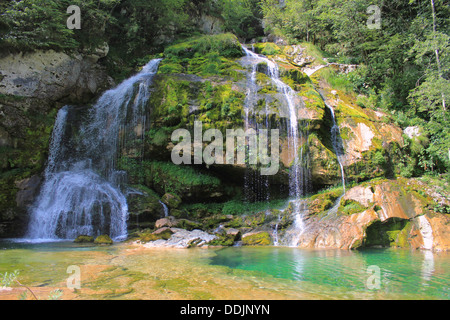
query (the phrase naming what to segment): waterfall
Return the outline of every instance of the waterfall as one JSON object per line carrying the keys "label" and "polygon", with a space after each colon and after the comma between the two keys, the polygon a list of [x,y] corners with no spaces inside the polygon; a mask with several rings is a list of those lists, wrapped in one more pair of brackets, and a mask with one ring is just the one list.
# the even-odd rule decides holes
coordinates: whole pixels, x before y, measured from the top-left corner
{"label": "waterfall", "polygon": [[[298,124],[298,109],[294,99],[297,94],[292,88],[281,80],[279,76],[279,70],[277,64],[265,57],[255,53],[242,46],[246,56],[254,60],[255,61],[252,67],[252,74],[251,79],[255,79],[256,69],[258,64],[263,63],[267,65],[267,74],[276,85],[278,93],[281,93],[288,107],[288,120],[289,124],[288,131],[288,137],[289,149],[292,153],[291,156],[294,162],[290,169],[290,196],[297,198],[304,195],[305,191],[303,172],[300,158],[298,141],[300,140]],[[252,84],[250,88],[254,88],[257,84]],[[246,112],[246,117],[248,118],[247,111]],[[248,107],[244,108],[248,110]]]}
{"label": "waterfall", "polygon": [[433,231],[431,225],[425,215],[422,215],[418,217],[417,222],[418,220],[419,229],[423,239],[423,244],[422,249],[431,250],[433,249]]}
{"label": "waterfall", "polygon": [[51,139],[48,162],[45,172],[45,179],[39,195],[31,209],[31,216],[27,237],[36,241],[44,241],[60,239],[72,239],[81,234],[96,236],[108,233],[113,240],[118,241],[125,239],[127,235],[128,208],[126,198],[120,187],[125,173],[116,169],[116,164],[119,153],[124,151],[137,157],[142,157],[142,150],[138,150],[143,138],[145,127],[145,115],[144,108],[149,96],[148,87],[157,71],[160,59],[153,59],[138,74],[124,81],[116,87],[105,92],[88,112],[79,128],[66,129],[70,124],[68,118],[75,110],[69,107],[62,108],[58,113]]}
{"label": "waterfall", "polygon": [[326,107],[329,109],[332,117],[331,140],[333,148],[337,157],[337,160],[340,167],[342,184],[343,188],[344,195],[346,191],[345,180],[345,174],[343,165],[342,161],[342,157],[345,153],[342,141],[340,134],[340,130],[337,124],[333,107],[328,104],[326,99],[321,90],[316,90],[322,98]]}
{"label": "waterfall", "polygon": [[[280,79],[278,67],[276,63],[263,56],[257,54],[243,46],[242,47],[247,59],[252,60],[252,66],[250,80],[247,87],[247,94],[245,106],[245,122],[248,123],[248,114],[253,103],[257,88],[256,79],[257,64],[265,64],[267,67],[267,74],[276,86],[284,101],[287,106],[287,118],[288,122],[287,133],[288,147],[290,156],[293,161],[289,171],[289,192],[293,206],[294,223],[292,227],[292,234],[298,235],[302,233],[304,226],[303,219],[305,202],[299,199],[306,194],[308,182],[308,178],[304,164],[304,155],[303,146],[299,149],[299,141],[302,137],[299,131],[298,118],[298,106],[295,100],[297,93],[288,85]],[[276,239],[275,244],[282,243],[278,238],[278,231],[275,230]],[[291,245],[292,241],[289,240],[287,244]],[[287,242],[284,239],[283,243]]]}
{"label": "waterfall", "polygon": [[169,215],[169,209],[166,204],[159,200],[159,202],[163,208],[164,213],[164,217],[168,217]]}
{"label": "waterfall", "polygon": [[343,166],[342,161],[342,157],[344,153],[343,147],[340,135],[340,130],[338,125],[337,125],[333,108],[325,102],[325,104],[329,109],[331,112],[333,125],[332,126],[331,132],[331,136],[333,148],[335,151],[340,168],[341,172],[341,175],[343,190],[344,195],[346,191],[345,180],[345,175]]}

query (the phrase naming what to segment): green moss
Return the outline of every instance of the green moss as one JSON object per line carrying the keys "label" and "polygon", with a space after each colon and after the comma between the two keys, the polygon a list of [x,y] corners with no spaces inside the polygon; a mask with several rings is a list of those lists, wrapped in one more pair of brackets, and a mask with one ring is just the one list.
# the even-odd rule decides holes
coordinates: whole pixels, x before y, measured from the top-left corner
{"label": "green moss", "polygon": [[94,237],[87,235],[79,235],[74,241],[74,243],[90,243],[94,242]]}
{"label": "green moss", "polygon": [[346,215],[350,215],[361,212],[368,209],[359,203],[359,202],[349,199],[345,200],[342,200],[340,205],[338,211],[339,212]]}
{"label": "green moss", "polygon": [[237,38],[233,34],[225,33],[226,34],[208,35],[192,38],[170,46],[165,49],[164,54],[166,57],[175,56],[183,58],[193,58],[196,53],[204,55],[210,52],[220,52],[221,55],[228,58],[236,58],[243,55],[241,46]]}
{"label": "green moss", "polygon": [[340,185],[339,187],[335,187],[323,190],[308,199],[308,205],[311,213],[316,214],[324,213],[328,210],[333,207],[337,199],[343,194],[343,189]]}
{"label": "green moss", "polygon": [[106,235],[101,235],[95,238],[94,243],[97,244],[102,244],[109,245],[113,244],[113,242],[112,240],[109,236],[105,234]]}
{"label": "green moss", "polygon": [[412,225],[410,221],[402,219],[391,218],[383,222],[377,221],[371,224],[366,230],[366,235],[363,246],[368,247],[373,246],[394,247],[398,247],[405,248],[409,247],[408,236]]}
{"label": "green moss", "polygon": [[211,175],[203,173],[191,166],[177,165],[170,162],[152,161],[145,161],[142,165],[136,166],[130,174],[135,175],[142,175],[142,178],[147,186],[150,187],[157,185],[163,189],[164,193],[182,194],[188,192],[193,187],[202,187],[206,189],[212,189],[217,187],[221,184],[219,179]]}
{"label": "green moss", "polygon": [[161,200],[163,202],[170,208],[177,208],[180,204],[182,202],[181,198],[177,195],[173,193],[167,193],[165,194],[164,194]]}
{"label": "green moss", "polygon": [[346,167],[346,178],[350,181],[361,182],[377,178],[384,177],[392,175],[391,170],[390,163],[387,158],[388,158],[387,151],[384,149],[375,149],[371,148],[370,150],[362,152],[362,156],[361,160],[350,165]]}
{"label": "green moss", "polygon": [[253,46],[256,52],[267,56],[274,55],[282,53],[282,49],[277,45],[271,42],[266,42],[262,43],[255,43]]}
{"label": "green moss", "polygon": [[301,45],[300,46],[305,48],[305,55],[313,57],[315,59],[314,64],[320,64],[318,65],[326,64],[326,62],[322,59],[330,56],[326,53],[327,52],[322,51],[319,47],[311,43],[307,42],[303,42],[299,44]]}
{"label": "green moss", "polygon": [[260,245],[270,245],[272,242],[271,238],[268,232],[262,231],[261,232],[257,232],[249,234],[247,234],[242,237],[242,241],[243,245],[251,246]]}
{"label": "green moss", "polygon": [[214,246],[232,246],[235,242],[236,236],[224,233],[223,234],[215,235],[218,237],[210,242],[209,241],[209,245]]}

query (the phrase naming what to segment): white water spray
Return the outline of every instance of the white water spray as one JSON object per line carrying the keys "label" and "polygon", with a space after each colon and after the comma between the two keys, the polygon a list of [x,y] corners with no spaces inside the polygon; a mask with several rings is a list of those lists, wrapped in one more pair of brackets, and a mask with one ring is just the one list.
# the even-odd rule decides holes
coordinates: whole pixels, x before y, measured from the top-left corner
{"label": "white water spray", "polygon": [[[72,239],[81,234],[96,236],[107,233],[115,241],[124,240],[127,235],[128,208],[125,196],[120,189],[120,179],[124,173],[116,170],[116,162],[119,150],[129,140],[142,138],[145,127],[145,116],[143,109],[149,97],[148,88],[157,70],[160,58],[151,61],[136,75],[124,81],[115,88],[105,92],[90,110],[86,121],[81,125],[78,136],[66,136],[67,119],[72,108],[64,107],[59,111],[52,135],[48,162],[45,172],[45,180],[39,196],[31,210],[31,217],[27,237],[35,241],[65,239]],[[64,142],[69,139],[74,149],[66,150]]]}

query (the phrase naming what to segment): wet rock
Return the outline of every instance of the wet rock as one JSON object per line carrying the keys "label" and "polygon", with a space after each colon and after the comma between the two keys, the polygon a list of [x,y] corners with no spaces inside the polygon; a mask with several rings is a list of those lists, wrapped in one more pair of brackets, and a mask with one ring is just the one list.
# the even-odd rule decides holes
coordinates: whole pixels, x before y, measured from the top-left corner
{"label": "wet rock", "polygon": [[[441,251],[450,250],[450,243],[447,236],[450,232],[450,217],[445,214],[436,213],[428,209],[433,202],[433,198],[425,193],[427,189],[422,187],[412,179],[400,178],[396,180],[385,180],[368,182],[350,189],[342,199],[337,214],[328,214],[324,212],[310,211],[304,219],[304,230],[301,235],[297,235],[299,246],[307,248],[330,248],[351,249],[374,246],[395,247]],[[325,208],[314,202],[325,197],[313,201],[311,208]],[[347,210],[346,206],[353,207]]]}
{"label": "wet rock", "polygon": [[34,200],[42,180],[39,176],[34,175],[29,178],[21,180],[16,182],[16,187],[20,190],[16,194],[16,202],[18,208],[26,209],[28,207],[32,204]]}
{"label": "wet rock", "polygon": [[87,235],[79,235],[74,241],[74,243],[93,243],[94,241],[94,237]]}
{"label": "wet rock", "polygon": [[167,240],[172,236],[174,232],[168,227],[163,227],[158,229],[152,233],[154,235],[160,239]]}
{"label": "wet rock", "polygon": [[170,228],[174,232],[169,240],[158,240],[149,242],[143,245],[146,247],[163,247],[180,248],[201,247],[206,246],[213,240],[217,238],[216,236],[197,229],[195,230],[189,231],[182,229],[174,228]]}
{"label": "wet rock", "polygon": [[161,200],[164,203],[170,208],[176,209],[180,204],[182,200],[181,199],[178,195],[171,193],[167,193],[165,194],[164,194]]}
{"label": "wet rock", "polygon": [[174,227],[177,225],[178,221],[172,216],[167,216],[169,217],[162,218],[156,221],[155,224],[155,228],[160,229],[158,228],[169,227]]}
{"label": "wet rock", "polygon": [[271,238],[268,232],[264,231],[259,231],[257,232],[250,232],[243,235],[242,236],[242,241],[243,245],[253,246],[258,245],[270,245],[272,242]]}

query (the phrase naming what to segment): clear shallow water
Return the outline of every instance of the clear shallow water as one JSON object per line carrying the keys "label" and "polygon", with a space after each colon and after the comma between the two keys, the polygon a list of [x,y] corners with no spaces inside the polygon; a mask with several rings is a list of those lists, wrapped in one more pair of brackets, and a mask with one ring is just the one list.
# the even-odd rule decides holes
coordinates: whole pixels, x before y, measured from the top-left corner
{"label": "clear shallow water", "polygon": [[[406,250],[373,250],[361,252],[338,250],[310,250],[282,247],[242,247],[199,249],[167,249],[159,248],[149,249],[122,243],[108,246],[83,245],[66,242],[39,243],[0,241],[0,273],[20,270],[19,280],[37,291],[45,299],[49,291],[59,288],[66,290],[63,299],[246,299],[437,299],[450,299],[450,257],[448,253],[413,252]],[[74,293],[66,288],[67,269],[71,264],[81,267],[81,289]],[[366,269],[373,264],[380,267],[381,286],[379,290],[368,290],[365,285],[369,275]],[[13,293],[9,298],[17,299],[20,293]],[[0,299],[5,298],[0,291]]]}
{"label": "clear shallow water", "polygon": [[[256,248],[242,247],[240,248],[227,248],[217,251],[215,256],[210,260],[213,265],[221,265],[236,269],[256,271],[263,277],[268,276],[276,278],[292,280],[294,285],[299,286],[317,293],[323,290],[330,292],[336,291],[337,296],[345,293],[357,297],[359,293],[370,293],[376,298],[385,294],[391,298],[436,299],[450,299],[450,255],[446,253],[438,253],[392,249],[373,249],[361,251],[327,250],[308,250],[293,248],[282,248],[278,247]],[[373,277],[377,266],[379,271],[379,289],[375,288],[376,283]]]}

